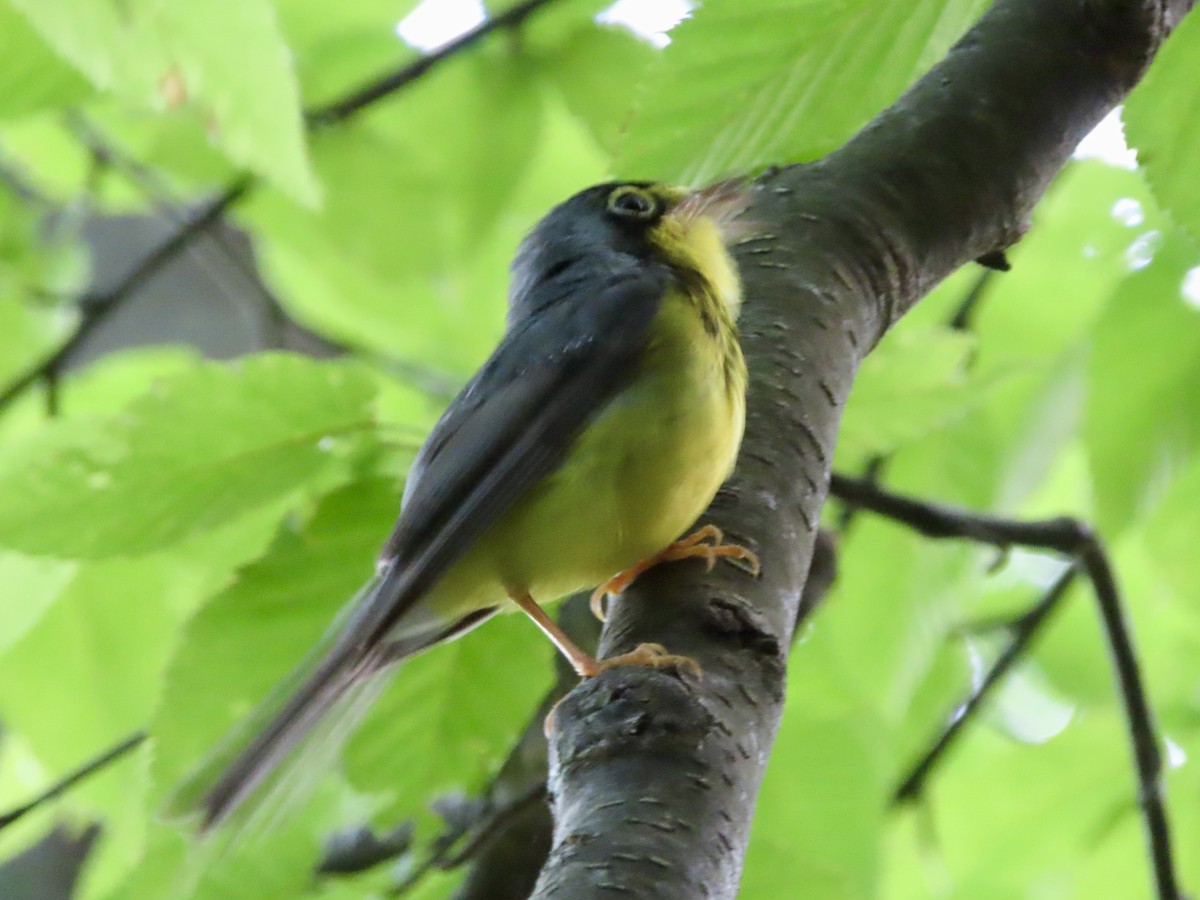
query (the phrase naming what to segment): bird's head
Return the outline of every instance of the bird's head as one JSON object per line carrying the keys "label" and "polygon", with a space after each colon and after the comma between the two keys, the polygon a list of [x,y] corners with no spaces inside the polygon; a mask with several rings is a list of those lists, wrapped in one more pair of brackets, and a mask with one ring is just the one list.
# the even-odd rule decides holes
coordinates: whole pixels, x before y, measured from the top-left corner
{"label": "bird's head", "polygon": [[726,181],[698,191],[649,182],[616,182],[597,185],[579,192],[550,211],[523,241],[514,260],[510,302],[510,320],[525,315],[558,293],[546,288],[553,282],[564,291],[586,286],[587,280],[631,264],[662,264],[679,274],[703,277],[735,313],[740,302],[740,284],[734,262],[725,248],[747,231],[740,217],[748,205],[743,183]]}

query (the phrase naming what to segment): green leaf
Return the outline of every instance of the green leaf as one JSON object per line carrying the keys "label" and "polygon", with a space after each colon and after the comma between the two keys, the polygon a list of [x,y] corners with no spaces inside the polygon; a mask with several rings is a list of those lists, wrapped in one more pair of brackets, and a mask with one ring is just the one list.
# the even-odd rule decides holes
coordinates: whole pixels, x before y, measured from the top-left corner
{"label": "green leaf", "polygon": [[[285,510],[278,502],[174,549],[171,554],[130,561],[60,564],[37,579],[10,580],[37,563],[32,559],[16,571],[7,566],[1,574],[24,602],[0,605],[1,635],[9,622],[40,613],[41,617],[13,637],[16,642],[0,663],[6,685],[39,685],[28,699],[0,689],[0,700],[9,734],[29,744],[39,761],[38,778],[23,785],[21,795],[34,795],[52,781],[145,726],[161,686],[161,674],[183,619],[201,598],[227,581],[231,569],[260,554]],[[88,898],[101,894],[125,877],[141,856],[147,823],[145,806],[150,756],[145,747],[89,777],[45,811],[48,816],[104,822],[109,834],[90,853],[79,897]],[[59,582],[52,605],[42,605],[49,581]]]}
{"label": "green leaf", "polygon": [[1196,239],[1200,239],[1200,181],[1195,174],[1195,161],[1200,155],[1200,97],[1195,90],[1195,61],[1200,55],[1200,22],[1194,17],[1185,17],[1156,55],[1154,64],[1129,97],[1123,111],[1128,141],[1138,152],[1138,160],[1163,208]]}
{"label": "green leaf", "polygon": [[[86,258],[79,232],[79,217],[68,208],[48,221],[38,204],[22,202],[15,192],[0,193],[0,299],[8,309],[3,314],[17,330],[17,334],[5,337],[0,349],[6,356],[29,359],[31,347],[20,345],[26,341],[33,342],[35,352],[61,325],[64,317],[49,297],[74,294],[85,282]],[[26,306],[24,319],[10,307],[14,303],[22,303]]]}
{"label": "green leaf", "polygon": [[55,317],[47,311],[36,310],[17,297],[18,291],[5,289],[4,274],[0,271],[0,383],[7,384],[33,366],[37,365],[54,349]]}
{"label": "green leaf", "polygon": [[877,454],[887,454],[962,417],[987,399],[987,390],[996,380],[973,377],[968,370],[976,341],[972,334],[946,329],[917,330],[902,328],[889,335],[862,364],[846,407],[838,442],[839,466]]}
{"label": "green leaf", "polygon": [[794,0],[751,6],[739,0],[712,0],[674,30],[658,71],[644,91],[615,168],[624,175],[696,184],[774,164],[814,159],[836,148],[902,92],[916,76],[933,64],[987,5],[981,0],[920,0],[899,4],[880,4],[867,0]]}
{"label": "green leaf", "polygon": [[[1065,446],[1079,430],[1087,392],[1088,338],[1118,284],[1164,230],[1164,220],[1140,175],[1092,161],[1072,162],[1036,209],[1031,230],[1010,253],[1013,269],[1006,273],[990,273],[975,302],[971,322],[979,347],[970,374],[985,384],[996,377],[974,429],[990,427],[986,450],[1001,468],[990,477],[1000,476],[998,491],[975,501],[998,511],[1014,511],[1047,476]],[[970,266],[927,298],[900,324],[900,329],[948,321],[978,285],[980,269]],[[953,440],[971,440],[978,450],[982,444],[957,428]],[[1044,511],[1059,515],[1062,507]]]}
{"label": "green leaf", "polygon": [[[181,589],[170,581],[171,567],[160,560],[101,562],[79,568],[52,607],[16,646],[0,659],[0,708],[4,709],[6,723],[36,743],[43,761],[63,769],[78,764],[88,751],[97,751],[143,726],[157,690],[157,675],[181,613],[163,600]],[[51,670],[44,667],[47,657],[56,660]],[[29,684],[38,684],[36,693],[26,690]]]}
{"label": "green leaf", "polygon": [[50,46],[82,72],[100,89],[120,91],[148,103],[153,96],[155,75],[165,73],[165,54],[159,40],[151,39],[136,47],[138,37],[149,37],[144,30],[144,19],[138,15],[139,4],[116,5],[108,2],[87,2],[83,0],[8,0],[14,7],[24,13]]}
{"label": "green leaf", "polygon": [[307,524],[287,523],[263,558],[245,568],[230,587],[207,603],[186,626],[184,639],[168,670],[166,686],[150,730],[155,739],[154,794],[160,801],[257,703],[301,661],[327,628],[338,611],[373,571],[373,560],[398,511],[398,491],[389,481],[354,482],[322,499]]}
{"label": "green leaf", "polygon": [[325,0],[281,0],[275,4],[282,31],[295,60],[306,103],[311,106],[325,103],[340,96],[371,78],[397,69],[418,56],[397,40],[396,26],[416,4],[418,0],[355,0],[351,2],[332,4]]}
{"label": "green leaf", "polygon": [[[1160,728],[1171,735],[1200,721],[1195,691],[1196,659],[1200,657],[1200,605],[1195,594],[1178,589],[1175,577],[1185,563],[1177,557],[1180,547],[1158,541],[1167,536],[1155,527],[1161,513],[1157,511],[1145,528],[1131,529],[1108,547],[1125,615],[1135,645],[1144,682]],[[1122,711],[1122,701],[1114,679],[1111,657],[1092,588],[1081,579],[1063,600],[1063,606],[1035,645],[1031,657],[1065,699],[1085,706],[1085,710]]]}
{"label": "green leaf", "polygon": [[502,761],[550,685],[552,649],[543,636],[521,615],[501,616],[464,637],[406,662],[366,723],[349,742],[346,753],[347,776],[359,789],[390,794],[385,816],[389,821],[419,812],[431,798],[452,789],[477,790]]}
{"label": "green leaf", "polygon": [[[390,103],[371,108],[360,120],[323,132],[313,145],[333,202],[336,191],[349,189],[379,231],[374,239],[380,258],[389,253],[421,264],[417,271],[429,272],[436,263],[456,262],[473,251],[481,235],[485,235],[501,214],[534,159],[542,139],[544,92],[527,57],[504,45],[484,44],[455,63],[413,83]],[[346,221],[361,248],[365,226]],[[379,189],[395,178],[407,181],[394,193]],[[497,127],[496,110],[503,110],[503,127]],[[359,143],[375,148],[375,153],[360,151]],[[446,117],[446,109],[455,109],[455,116]],[[438,134],[437,143],[429,141],[430,134]]]}
{"label": "green leaf", "polygon": [[[154,743],[152,804],[159,809],[163,799],[292,668],[322,636],[338,609],[373,569],[373,558],[396,512],[396,489],[387,481],[355,482],[323,499],[307,524],[285,528],[265,557],[244,569],[233,586],[204,606],[188,625],[184,640],[169,669],[166,688],[151,727]],[[410,811],[442,785],[476,784],[507,749],[548,685],[550,668],[536,663],[551,651],[534,628],[514,617],[407,662],[347,748],[346,765],[358,786],[395,793],[388,808],[407,803]],[[281,819],[298,845],[280,845],[277,833],[252,837],[233,861],[210,861],[212,868],[191,898],[296,897],[317,856],[316,841],[337,815],[328,803],[315,809],[310,805]],[[326,780],[327,797],[342,797],[342,820],[347,810],[345,788]],[[258,857],[272,874],[247,877]]]}
{"label": "green leaf", "polygon": [[1179,477],[1169,493],[1147,522],[1145,531],[1147,548],[1161,568],[1161,573],[1174,587],[1180,596],[1194,599],[1196,612],[1200,615],[1200,569],[1195,564],[1197,546],[1200,541],[1200,503],[1196,502],[1200,494],[1200,458],[1196,458]]}
{"label": "green leaf", "polygon": [[[273,241],[281,241],[318,263],[321,269],[335,271],[335,263],[361,270],[363,278],[374,276],[394,284],[419,273],[436,271],[447,263],[451,208],[439,200],[439,175],[375,129],[351,125],[325,135],[314,145],[314,161],[330,195],[321,210],[306,210],[281,195],[265,195],[254,199],[246,211],[250,221],[266,230]],[[342,302],[354,304],[357,298],[348,291]]]}
{"label": "green leaf", "polygon": [[[1144,528],[1120,541],[1112,553],[1127,617],[1130,621],[1150,698],[1163,734],[1183,747],[1190,754],[1200,750],[1200,744],[1187,744],[1183,734],[1195,731],[1200,723],[1200,701],[1195,693],[1196,660],[1200,658],[1200,595],[1193,589],[1195,574],[1185,572],[1184,552],[1190,560],[1194,554],[1193,545],[1185,545],[1178,531],[1154,527],[1171,519],[1169,508],[1163,518],[1156,514]],[[1181,502],[1190,496],[1186,492],[1195,479],[1178,483],[1178,497]],[[1116,705],[1120,701],[1110,677],[1108,685],[1110,702]]]}
{"label": "green leaf", "polygon": [[190,377],[198,367],[204,366],[199,353],[192,348],[178,345],[149,345],[125,349],[118,353],[102,356],[83,369],[70,372],[64,379],[61,388],[68,399],[63,404],[63,414],[71,418],[115,416],[135,402],[144,401],[154,391],[176,379]]}
{"label": "green leaf", "polygon": [[985,371],[1023,365],[1049,365],[1084,339],[1112,296],[1114,285],[1128,274],[1131,266],[1168,226],[1139,174],[1085,159],[1070,164],[1035,210],[1030,232],[1010,251],[1012,271],[992,274],[975,321],[980,342],[978,365]]}
{"label": "green leaf", "polygon": [[74,574],[75,568],[73,564],[24,556],[16,553],[0,552],[0,583],[4,584],[10,596],[22,598],[20,603],[0,603],[0,657],[28,631],[33,627],[61,593]]}
{"label": "green leaf", "polygon": [[213,139],[234,162],[250,168],[303,202],[314,204],[321,195],[308,161],[298,90],[288,51],[268,0],[215,0],[203,3],[163,3],[156,0],[133,0],[120,4],[87,0],[12,0],[48,43],[102,89],[113,91],[139,108],[160,110],[190,106]]}
{"label": "green leaf", "polygon": [[[897,734],[895,748],[887,774],[891,781],[881,785],[881,797],[894,788],[926,750],[934,736],[939,733],[948,718],[971,692],[973,671],[979,664],[965,641],[957,633],[947,637],[936,650],[924,675],[912,696],[900,730]],[[959,595],[968,594],[972,586],[969,582]]]}
{"label": "green leaf", "polygon": [[[512,173],[485,162],[478,147],[488,145],[481,132],[460,124],[457,135],[474,146],[468,151],[451,151],[440,146],[414,149],[415,139],[435,129],[433,109],[485,107],[476,94],[481,73],[472,69],[452,82],[462,90],[404,97],[404,102],[324,137],[314,146],[318,166],[330,190],[330,203],[321,214],[305,212],[276,198],[258,198],[247,210],[262,237],[259,246],[269,281],[299,319],[352,345],[372,348],[391,358],[467,374],[485,358],[503,329],[508,268],[519,241],[550,206],[602,174],[602,161],[577,120],[559,107],[546,109],[540,139]],[[480,234],[482,207],[502,202],[505,213]],[[486,199],[469,198],[464,194],[484,181],[493,182]],[[407,103],[420,99],[421,109],[414,113]]]}
{"label": "green leaf", "polygon": [[0,6],[0,72],[0,119],[15,118],[45,109],[64,108],[85,99],[93,92],[88,82],[45,43],[23,15],[4,1]]}
{"label": "green leaf", "polygon": [[[1031,886],[1047,878],[1063,884],[1067,896],[1085,896],[1070,890],[1072,882],[1115,848],[1106,839],[1115,823],[1136,817],[1133,777],[1129,767],[1127,742],[1117,711],[1095,711],[1077,718],[1061,734],[1041,744],[1020,744],[979,726],[939,771],[933,787],[943,875],[956,897],[1026,897]],[[1147,874],[1144,845],[1132,854],[1128,845],[1120,853],[1127,867]]]}
{"label": "green leaf", "polygon": [[393,61],[404,46],[396,42],[396,26],[417,4],[420,0],[356,0],[334,6],[323,0],[279,0],[276,4],[281,27],[290,46],[301,56],[307,57],[324,44],[338,42],[347,35],[385,33],[391,40]]}
{"label": "green leaf", "polygon": [[[1171,823],[1177,847],[1200,847],[1200,809],[1194,804],[1175,802],[1171,808]],[[1188,766],[1174,753],[1174,757],[1169,764],[1167,778],[1167,795],[1172,798],[1195,796],[1200,792],[1200,776],[1195,765]],[[1200,882],[1200,855],[1193,853],[1184,853],[1179,856],[1180,883],[1191,886]],[[1187,731],[1172,736],[1178,743],[1176,748],[1186,748],[1185,752],[1194,760],[1194,749],[1200,746],[1200,731],[1194,723]]]}
{"label": "green leaf", "polygon": [[111,892],[98,895],[108,900],[297,900],[304,897],[326,897],[321,884],[313,875],[314,861],[321,858],[321,842],[306,819],[291,817],[280,821],[268,832],[253,835],[241,841],[221,840],[227,836],[219,834],[204,842],[150,818],[146,852],[132,871]]}
{"label": "green leaf", "polygon": [[[30,796],[144,726],[158,692],[160,675],[190,592],[190,585],[177,577],[178,568],[161,559],[107,562],[79,567],[41,619],[0,660],[0,704],[6,728],[29,743],[43,767],[40,784],[29,786]],[[145,789],[145,763],[136,756],[106,769],[74,788],[58,805],[83,819],[99,819],[120,827],[95,851],[104,857],[104,866],[129,867],[140,850],[143,822],[141,805]],[[94,860],[89,877],[96,876]]]}
{"label": "green leaf", "polygon": [[835,715],[810,714],[793,704],[785,718],[775,742],[756,811],[744,875],[738,896],[744,900],[773,900],[794,895],[798,885],[804,885],[804,896],[833,900],[864,900],[877,896],[876,886],[879,876],[880,832],[885,816],[880,799],[885,787],[877,748],[878,724],[863,714]]}
{"label": "green leaf", "polygon": [[145,846],[135,868],[113,889],[95,894],[108,900],[177,900],[184,892],[187,881],[184,865],[190,843],[195,839],[152,819],[148,824]]}
{"label": "green leaf", "polygon": [[1200,444],[1200,416],[1196,415],[1196,385],[1200,383],[1200,312],[1186,305],[1179,292],[1186,272],[1198,261],[1196,252],[1189,242],[1176,233],[1167,235],[1153,262],[1130,275],[1118,289],[1094,333],[1089,369],[1090,388],[1086,406],[1084,432],[1090,454],[1100,530],[1111,539],[1136,518],[1152,509]]}
{"label": "green leaf", "polygon": [[57,116],[38,115],[6,123],[0,140],[6,160],[49,198],[68,204],[84,191],[92,168],[90,154],[62,125]]}
{"label": "green leaf", "polygon": [[204,3],[152,3],[155,23],[173,68],[160,77],[177,76],[200,113],[210,136],[232,160],[248,167],[304,203],[315,204],[320,197],[320,189],[309,164],[298,90],[289,51],[280,34],[269,0],[210,0]]}
{"label": "green leaf", "polygon": [[[809,642],[796,650],[804,655],[829,654],[819,661],[824,674],[811,676],[821,682],[838,681],[863,709],[890,725],[901,721],[937,656],[941,643],[954,624],[962,590],[949,588],[972,555],[961,548],[935,547],[894,525],[867,519],[856,524],[852,539],[841,545],[836,593],[825,606]],[[870,602],[881,595],[889,598],[887,603]],[[942,586],[935,595],[929,588],[931,583]],[[805,666],[817,666],[818,659],[806,660]],[[832,701],[824,700],[821,710]]]}
{"label": "green leaf", "polygon": [[319,363],[283,355],[265,355],[231,366],[207,364],[167,381],[119,415],[98,423],[64,421],[5,451],[0,491],[9,500],[0,511],[0,542],[39,555],[94,557],[145,552],[163,547],[294,491],[327,469],[337,458],[329,444],[338,435],[371,427],[372,382],[363,372],[338,364]]}
{"label": "green leaf", "polygon": [[581,25],[552,48],[539,63],[545,77],[558,88],[571,112],[585,122],[599,145],[609,152],[615,151],[631,115],[631,99],[647,68],[658,57],[655,49],[622,28],[601,26],[590,22]]}

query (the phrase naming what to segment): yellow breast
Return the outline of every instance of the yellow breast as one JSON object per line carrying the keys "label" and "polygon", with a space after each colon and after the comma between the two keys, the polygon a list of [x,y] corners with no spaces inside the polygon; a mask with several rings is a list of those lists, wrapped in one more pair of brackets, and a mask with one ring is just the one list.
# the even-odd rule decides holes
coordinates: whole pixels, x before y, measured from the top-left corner
{"label": "yellow breast", "polygon": [[578,436],[561,467],[545,478],[498,520],[445,575],[420,605],[441,620],[505,601],[506,589],[526,589],[536,600],[546,601],[592,587],[666,547],[696,523],[734,466],[743,433],[747,374],[733,319],[740,302],[738,276],[713,223],[699,218],[673,241],[670,262],[679,282],[670,287],[651,326],[652,339],[629,386]]}
{"label": "yellow breast", "polygon": [[[507,550],[501,564],[506,583],[527,585],[536,598],[547,599],[594,585],[660,550],[683,533],[700,516],[734,466],[744,426],[745,367],[730,317],[715,299],[671,289],[653,325],[653,338],[635,380],[579,437],[566,463],[519,503],[501,525]],[[701,311],[698,299],[714,306]]]}

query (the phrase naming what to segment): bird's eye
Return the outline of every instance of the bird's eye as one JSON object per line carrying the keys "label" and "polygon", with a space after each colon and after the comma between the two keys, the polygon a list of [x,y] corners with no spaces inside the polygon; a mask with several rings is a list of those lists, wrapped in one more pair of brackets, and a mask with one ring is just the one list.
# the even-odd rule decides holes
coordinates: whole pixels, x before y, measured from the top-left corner
{"label": "bird's eye", "polygon": [[617,188],[610,193],[607,204],[609,212],[619,217],[645,221],[656,218],[659,214],[659,205],[655,198],[639,188],[628,186],[623,186]]}

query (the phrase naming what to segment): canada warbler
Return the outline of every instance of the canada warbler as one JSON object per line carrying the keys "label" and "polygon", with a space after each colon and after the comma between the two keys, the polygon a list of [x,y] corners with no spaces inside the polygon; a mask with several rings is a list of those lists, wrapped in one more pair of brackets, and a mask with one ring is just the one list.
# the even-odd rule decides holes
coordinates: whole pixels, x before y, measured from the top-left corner
{"label": "canada warbler", "polygon": [[493,354],[446,410],[415,459],[407,481],[399,519],[379,558],[376,573],[326,636],[326,644],[263,704],[247,726],[190,783],[207,827],[219,821],[247,796],[332,709],[356,694],[356,689],[414,653],[463,633],[504,607],[524,609],[585,678],[614,665],[695,665],[652,644],[601,662],[580,650],[536,604],[598,584],[593,609],[651,565],[669,559],[733,557],[757,570],[753,553],[723,540],[711,526],[677,540],[705,509],[733,467],[743,432],[747,373],[735,326],[741,291],[736,267],[725,247],[746,205],[744,191],[728,182],[692,194],[678,188],[640,182],[603,184],[580,192],[551,211],[520,245],[513,267],[506,332]]}

